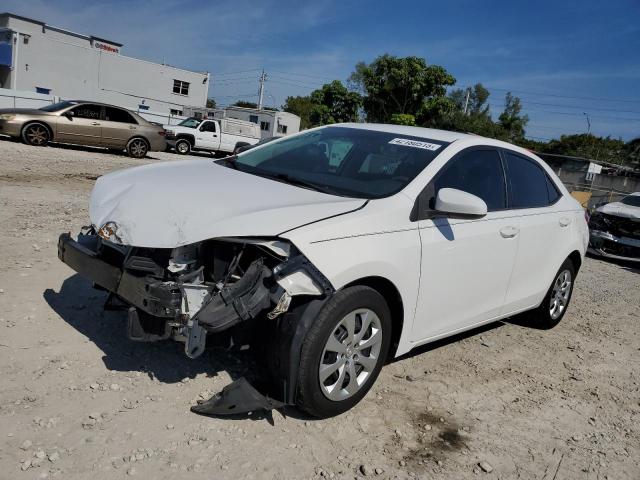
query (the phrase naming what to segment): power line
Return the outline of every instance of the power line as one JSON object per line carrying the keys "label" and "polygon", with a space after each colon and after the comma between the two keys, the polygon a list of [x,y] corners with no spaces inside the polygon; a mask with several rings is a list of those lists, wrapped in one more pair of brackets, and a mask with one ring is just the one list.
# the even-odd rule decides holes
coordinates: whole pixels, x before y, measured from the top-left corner
{"label": "power line", "polygon": [[234,72],[230,72],[218,73],[213,75],[214,77],[221,76],[225,76],[241,74],[250,73],[258,71],[261,71],[261,69],[253,69],[249,70],[246,70]]}
{"label": "power line", "polygon": [[545,93],[537,92],[533,92],[521,90],[508,89],[486,86],[487,89],[501,91],[518,93],[530,95],[572,99],[587,100],[599,101],[614,102],[627,103],[631,102],[636,103],[640,103],[640,99],[620,99],[600,97],[576,96],[572,96],[556,94]]}
{"label": "power line", "polygon": [[611,112],[618,113],[625,113],[636,114],[640,115],[640,111],[633,111],[613,109],[582,106],[567,105],[561,104],[554,104],[534,102],[527,100],[522,100],[523,104],[535,105],[557,107],[578,109],[582,110]]}
{"label": "power line", "polygon": [[270,78],[273,78],[290,82],[297,84],[306,86],[310,88],[318,88],[325,84],[320,83],[312,84],[307,82],[303,83],[302,82],[304,81],[297,79],[293,79],[276,75],[270,75]]}
{"label": "power line", "polygon": [[292,72],[286,72],[275,70],[271,70],[272,72],[292,76],[299,76],[317,79],[322,80],[332,81],[336,79],[335,78],[325,77],[314,75],[304,74]]}

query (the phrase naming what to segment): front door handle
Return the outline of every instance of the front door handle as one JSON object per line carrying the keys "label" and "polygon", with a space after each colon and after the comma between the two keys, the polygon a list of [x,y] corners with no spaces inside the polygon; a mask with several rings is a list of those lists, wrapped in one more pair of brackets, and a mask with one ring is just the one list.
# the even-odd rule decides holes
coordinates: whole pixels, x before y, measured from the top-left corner
{"label": "front door handle", "polygon": [[506,226],[500,229],[500,235],[504,238],[512,238],[514,237],[518,234],[519,230],[517,227],[511,226]]}
{"label": "front door handle", "polygon": [[99,126],[101,124],[98,122],[92,122],[91,125],[95,126]]}
{"label": "front door handle", "polygon": [[569,225],[571,223],[571,219],[570,218],[562,217],[564,218],[560,218],[559,223],[561,227],[565,227]]}

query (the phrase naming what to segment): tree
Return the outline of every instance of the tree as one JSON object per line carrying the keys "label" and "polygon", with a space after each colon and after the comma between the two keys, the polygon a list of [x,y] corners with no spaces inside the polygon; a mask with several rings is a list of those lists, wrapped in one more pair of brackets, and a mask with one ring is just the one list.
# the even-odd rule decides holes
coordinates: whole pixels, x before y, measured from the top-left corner
{"label": "tree", "polygon": [[390,119],[390,123],[398,125],[412,126],[416,126],[416,120],[414,115],[408,114],[393,114]]}
{"label": "tree", "polygon": [[208,98],[206,102],[206,108],[215,109],[217,104],[216,103],[215,99],[211,98]]}
{"label": "tree", "polygon": [[299,116],[301,120],[300,129],[306,129],[311,127],[311,114],[315,105],[309,96],[294,96],[287,97],[283,106],[282,105],[282,110]]}
{"label": "tree", "polygon": [[640,169],[640,137],[627,143],[626,148],[627,152],[626,156],[630,166]]}
{"label": "tree", "polygon": [[528,122],[529,118],[527,115],[521,115],[522,106],[519,98],[512,95],[511,92],[507,92],[505,99],[505,108],[499,117],[499,124],[507,132],[507,137],[510,141],[515,142],[522,140],[525,134],[525,127]]}
{"label": "tree", "polygon": [[257,107],[257,103],[250,102],[248,101],[240,100],[231,105],[234,106],[244,108],[249,108],[256,109]]}
{"label": "tree", "polygon": [[[240,100],[231,105],[237,107],[246,108],[257,109],[258,107],[257,103],[255,103],[243,100]],[[262,109],[265,110],[274,111],[278,111],[277,107],[273,107],[263,106]]]}
{"label": "tree", "polygon": [[324,85],[319,89],[312,92],[309,97],[313,106],[310,113],[309,119],[311,125],[323,125],[342,122],[354,122],[358,120],[358,114],[362,101],[362,97],[356,92],[349,91],[338,79],[332,82]]}
{"label": "tree", "polygon": [[[448,96],[455,104],[458,110],[464,112],[466,104],[466,111],[468,115],[478,115],[489,116],[489,106],[487,102],[490,95],[490,93],[481,83],[477,83],[473,87],[469,87],[465,89],[457,89],[450,92]],[[467,100],[467,94],[468,96],[468,103]]]}
{"label": "tree", "polygon": [[586,158],[619,164],[633,161],[628,157],[633,156],[631,144],[626,144],[620,139],[613,139],[609,137],[601,137],[590,134],[578,134],[574,135],[562,135],[558,140],[552,140],[543,146],[541,150],[544,153],[548,153]]}
{"label": "tree", "polygon": [[420,123],[430,127],[475,134],[508,141],[508,135],[501,125],[493,121],[488,102],[490,93],[481,83],[472,86],[465,89],[456,89],[450,92],[447,97],[433,97],[426,102],[420,115]]}
{"label": "tree", "polygon": [[418,57],[397,57],[386,54],[377,58],[370,64],[358,63],[349,79],[349,87],[364,94],[363,106],[368,121],[389,123],[393,114],[410,114],[416,116],[422,110],[424,114],[423,104],[431,97],[445,97],[446,87],[455,83],[455,78],[442,67],[435,65],[427,65],[425,59]]}

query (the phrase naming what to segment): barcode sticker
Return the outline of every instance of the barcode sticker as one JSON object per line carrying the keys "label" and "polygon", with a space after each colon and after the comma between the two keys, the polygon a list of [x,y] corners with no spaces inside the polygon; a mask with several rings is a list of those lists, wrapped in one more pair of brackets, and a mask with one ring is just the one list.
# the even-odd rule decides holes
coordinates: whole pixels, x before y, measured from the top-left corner
{"label": "barcode sticker", "polygon": [[399,145],[404,146],[423,149],[427,150],[434,151],[438,150],[441,146],[441,145],[425,142],[407,139],[405,138],[395,138],[388,143],[390,144]]}

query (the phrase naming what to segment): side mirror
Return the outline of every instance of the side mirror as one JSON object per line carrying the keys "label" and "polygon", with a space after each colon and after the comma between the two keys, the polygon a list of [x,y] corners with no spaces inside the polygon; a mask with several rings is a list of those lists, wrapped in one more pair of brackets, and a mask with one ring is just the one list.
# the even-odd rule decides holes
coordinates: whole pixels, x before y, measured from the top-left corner
{"label": "side mirror", "polygon": [[70,120],[72,120],[72,119],[75,115],[73,111],[68,111],[63,114],[63,115]]}
{"label": "side mirror", "polygon": [[487,215],[487,204],[480,198],[467,192],[456,189],[448,188],[441,188],[436,196],[434,210],[438,213],[444,214],[448,216],[462,218],[479,218]]}

